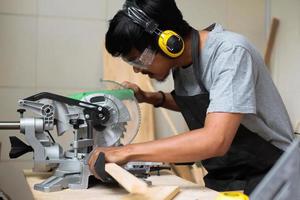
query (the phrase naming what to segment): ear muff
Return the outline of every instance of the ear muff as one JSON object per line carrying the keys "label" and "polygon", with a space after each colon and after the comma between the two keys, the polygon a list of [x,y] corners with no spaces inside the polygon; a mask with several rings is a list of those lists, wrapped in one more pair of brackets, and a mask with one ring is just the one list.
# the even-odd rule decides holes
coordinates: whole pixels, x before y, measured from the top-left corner
{"label": "ear muff", "polygon": [[180,35],[171,30],[167,30],[163,31],[158,28],[159,24],[157,23],[147,15],[144,11],[137,7],[137,5],[132,5],[131,6],[132,2],[127,1],[124,5],[124,9],[127,16],[135,23],[139,25],[144,28],[147,33],[155,35],[158,37],[158,45],[163,52],[168,56],[172,58],[176,58],[178,57],[183,53],[184,49],[184,42]]}
{"label": "ear muff", "polygon": [[158,45],[163,52],[167,55],[172,58],[176,58],[178,57],[183,53],[184,49],[184,42],[183,40],[178,34],[171,30],[164,30],[166,31],[161,32],[158,37]]}

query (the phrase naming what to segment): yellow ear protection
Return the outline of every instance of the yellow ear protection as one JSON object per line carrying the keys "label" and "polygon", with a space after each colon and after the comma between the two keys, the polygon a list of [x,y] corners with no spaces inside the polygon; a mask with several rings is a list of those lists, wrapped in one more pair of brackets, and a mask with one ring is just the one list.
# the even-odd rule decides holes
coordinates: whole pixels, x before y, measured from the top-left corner
{"label": "yellow ear protection", "polygon": [[151,34],[154,34],[158,36],[158,45],[163,52],[167,55],[172,58],[176,58],[180,56],[183,53],[184,49],[184,42],[181,36],[175,32],[171,30],[167,30],[163,31],[158,28],[159,25],[144,12],[140,9],[135,6],[130,6],[126,7],[126,13],[129,18],[135,23],[141,26],[145,29],[145,31]]}

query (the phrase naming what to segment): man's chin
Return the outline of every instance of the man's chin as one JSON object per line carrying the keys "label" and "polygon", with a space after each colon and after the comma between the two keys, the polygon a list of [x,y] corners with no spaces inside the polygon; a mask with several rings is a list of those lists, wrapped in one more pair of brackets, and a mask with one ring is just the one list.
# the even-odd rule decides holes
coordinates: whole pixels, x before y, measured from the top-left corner
{"label": "man's chin", "polygon": [[154,79],[159,82],[164,82],[167,78],[169,74],[164,75],[166,76],[160,77],[154,77],[156,76],[149,77],[152,79]]}
{"label": "man's chin", "polygon": [[167,77],[165,77],[161,78],[155,79],[156,81],[161,82],[165,82],[165,81]]}

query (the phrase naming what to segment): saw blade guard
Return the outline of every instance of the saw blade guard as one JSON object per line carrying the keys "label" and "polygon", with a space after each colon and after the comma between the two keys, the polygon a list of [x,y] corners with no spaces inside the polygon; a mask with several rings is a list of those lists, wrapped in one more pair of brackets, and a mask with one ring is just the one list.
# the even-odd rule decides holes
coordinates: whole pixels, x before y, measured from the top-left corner
{"label": "saw blade guard", "polygon": [[72,95],[71,98],[72,98],[87,102],[100,105],[108,109],[110,116],[109,120],[103,125],[103,130],[94,130],[94,134],[95,146],[112,146],[125,145],[131,143],[137,134],[140,126],[141,115],[139,106],[137,101],[132,90],[126,88],[122,85],[118,83],[111,81],[101,81],[101,85],[98,91],[85,92]]}

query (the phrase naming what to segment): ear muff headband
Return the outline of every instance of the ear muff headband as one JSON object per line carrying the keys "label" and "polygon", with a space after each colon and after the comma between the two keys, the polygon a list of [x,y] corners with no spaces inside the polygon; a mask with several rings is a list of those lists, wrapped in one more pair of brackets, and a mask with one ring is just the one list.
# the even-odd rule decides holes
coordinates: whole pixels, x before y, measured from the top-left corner
{"label": "ear muff headband", "polygon": [[138,8],[133,6],[129,6],[128,8],[127,6],[127,16],[135,23],[141,26],[145,29],[145,31],[151,34],[156,34],[158,37],[158,45],[163,52],[167,55],[172,58],[176,58],[180,56],[183,53],[184,49],[184,42],[180,35],[175,32],[171,30],[168,30],[162,31],[157,27],[159,26],[154,20],[147,16],[145,12]]}

